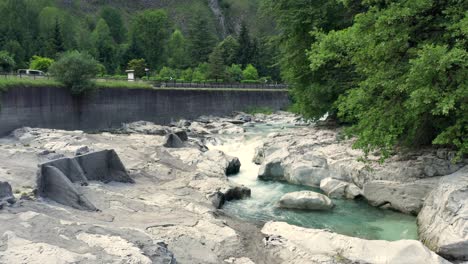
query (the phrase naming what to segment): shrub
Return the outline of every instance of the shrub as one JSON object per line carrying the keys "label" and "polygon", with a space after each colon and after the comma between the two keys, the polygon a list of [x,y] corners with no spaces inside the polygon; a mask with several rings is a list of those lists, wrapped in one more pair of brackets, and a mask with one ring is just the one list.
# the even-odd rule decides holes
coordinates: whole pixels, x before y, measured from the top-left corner
{"label": "shrub", "polygon": [[246,68],[244,69],[243,74],[243,79],[246,80],[257,80],[259,77],[257,69],[251,64],[248,64]]}
{"label": "shrub", "polygon": [[99,63],[87,53],[81,53],[77,51],[69,51],[71,52],[64,53],[57,62],[53,63],[50,68],[50,72],[54,77],[58,81],[70,89],[71,93],[75,95],[79,95],[87,91],[95,88],[95,83],[91,79],[97,75],[99,71]]}
{"label": "shrub", "polygon": [[146,74],[146,70],[145,72],[146,67],[146,63],[144,59],[134,59],[130,61],[129,61],[127,66],[129,70],[134,70],[135,76],[135,77],[140,78],[144,77]]}
{"label": "shrub", "polygon": [[16,64],[12,56],[6,51],[0,51],[0,71],[12,71]]}
{"label": "shrub", "polygon": [[45,72],[47,72],[48,71],[50,66],[54,63],[54,60],[50,58],[37,56],[33,56],[31,61],[30,64],[30,69],[39,70]]}
{"label": "shrub", "polygon": [[257,84],[261,82],[257,80],[256,80],[242,80],[241,83],[250,84]]}
{"label": "shrub", "polygon": [[240,82],[243,78],[243,72],[241,68],[241,65],[237,64],[232,64],[231,66],[226,69],[227,73],[229,80],[229,81],[236,82]]}

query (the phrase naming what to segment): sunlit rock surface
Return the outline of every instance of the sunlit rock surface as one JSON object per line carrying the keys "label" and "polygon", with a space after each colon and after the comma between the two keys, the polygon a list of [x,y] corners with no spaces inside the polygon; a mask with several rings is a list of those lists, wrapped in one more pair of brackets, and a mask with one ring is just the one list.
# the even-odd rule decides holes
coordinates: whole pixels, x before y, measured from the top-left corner
{"label": "sunlit rock surface", "polygon": [[427,246],[446,258],[460,260],[468,260],[468,165],[457,172],[442,178],[439,184],[428,196],[425,201],[421,211],[418,216],[418,222],[420,238]]}
{"label": "sunlit rock surface", "polygon": [[379,240],[366,240],[337,234],[324,230],[308,229],[295,226],[282,222],[269,222],[263,227],[262,232],[266,237],[264,241],[266,247],[270,252],[284,263],[367,263],[384,264],[389,263],[440,264],[450,263],[429,250],[421,242],[413,240],[402,240],[391,242]]}

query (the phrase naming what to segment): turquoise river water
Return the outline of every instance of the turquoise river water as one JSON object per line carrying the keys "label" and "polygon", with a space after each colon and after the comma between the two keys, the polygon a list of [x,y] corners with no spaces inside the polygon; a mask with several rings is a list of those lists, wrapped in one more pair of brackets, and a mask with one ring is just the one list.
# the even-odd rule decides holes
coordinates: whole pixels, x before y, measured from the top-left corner
{"label": "turquoise river water", "polygon": [[363,200],[352,200],[332,199],[336,206],[330,211],[307,211],[279,209],[275,205],[280,198],[286,193],[304,190],[321,191],[317,188],[294,185],[281,182],[262,181],[257,179],[259,166],[252,162],[256,147],[261,145],[261,140],[269,133],[277,131],[282,127],[261,125],[253,128],[247,128],[246,134],[241,137],[237,136],[220,136],[224,144],[216,146],[209,146],[213,149],[219,149],[230,155],[238,157],[242,164],[240,173],[229,178],[234,182],[247,186],[252,189],[252,196],[248,199],[229,202],[222,208],[227,214],[259,224],[269,221],[281,221],[300,226],[309,228],[328,229],[334,232],[346,235],[368,239],[394,240],[405,239],[418,239],[415,217],[388,210],[379,209],[369,205]]}

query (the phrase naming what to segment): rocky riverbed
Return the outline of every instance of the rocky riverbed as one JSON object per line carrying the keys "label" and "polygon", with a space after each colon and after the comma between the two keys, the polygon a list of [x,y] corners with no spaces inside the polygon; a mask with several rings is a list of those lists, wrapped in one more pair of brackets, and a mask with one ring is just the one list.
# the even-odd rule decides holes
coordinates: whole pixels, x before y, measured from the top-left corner
{"label": "rocky riverbed", "polygon": [[[143,121],[124,125],[118,130],[94,133],[34,128],[21,128],[14,131],[11,136],[0,139],[0,222],[0,263],[448,263],[447,259],[457,261],[468,260],[468,191],[466,161],[452,163],[453,153],[447,150],[424,150],[417,153],[405,153],[394,156],[387,163],[379,164],[377,155],[371,156],[368,163],[359,162],[362,153],[351,148],[352,140],[343,140],[339,129],[318,128],[287,112],[267,116],[241,114],[228,118],[202,117],[195,121],[182,120],[169,126],[161,126]],[[230,135],[242,136],[247,130],[260,124],[267,126],[282,126],[289,127],[265,137],[252,158],[260,167],[259,180],[280,181],[322,188],[324,193],[333,199],[350,199],[365,197],[372,206],[418,215],[419,233],[423,243],[415,240],[403,240],[392,242],[367,240],[340,235],[324,230],[302,228],[280,222],[252,223],[224,213],[220,208],[231,200],[249,199],[252,190],[231,180],[227,177],[236,174],[243,165],[238,159],[212,147],[225,144]],[[90,154],[113,149],[109,164],[121,164],[126,168],[117,173]],[[67,181],[66,195],[54,195],[55,189],[64,190],[55,178]],[[77,171],[69,168],[76,163],[82,181],[75,181]],[[52,161],[61,172],[50,174],[54,170],[47,166]],[[103,173],[99,166],[105,167],[107,178],[100,177]],[[83,201],[93,205],[83,208]],[[121,181],[126,174],[130,180]]]}

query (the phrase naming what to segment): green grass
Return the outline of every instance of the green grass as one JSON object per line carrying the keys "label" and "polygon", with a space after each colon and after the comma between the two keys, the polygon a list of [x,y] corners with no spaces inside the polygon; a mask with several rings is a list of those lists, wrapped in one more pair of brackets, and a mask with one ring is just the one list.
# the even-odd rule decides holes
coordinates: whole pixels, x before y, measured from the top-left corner
{"label": "green grass", "polygon": [[27,78],[23,78],[8,76],[6,79],[5,77],[0,75],[0,91],[5,91],[9,88],[14,87],[28,86],[29,87],[45,87],[45,86],[49,87],[53,86],[54,87],[61,87],[62,85],[56,81],[51,79],[35,79],[37,80]]}
{"label": "green grass", "polygon": [[139,82],[135,82],[121,81],[115,80],[117,81],[97,81],[96,84],[97,88],[113,88],[132,89],[152,89],[153,87],[151,84],[147,83]]}
{"label": "green grass", "polygon": [[[288,89],[259,89],[253,88],[249,89],[237,88],[170,88],[172,87],[164,88],[154,88],[150,83],[140,82],[130,82],[123,80],[101,81],[97,80],[96,83],[96,88],[105,88],[128,89],[143,89],[166,90],[202,91],[235,91],[256,92],[260,91],[265,92],[284,92]],[[18,87],[64,87],[64,85],[52,79],[35,79],[23,78],[8,76],[7,78],[0,76],[0,92],[5,91],[9,88]]]}

